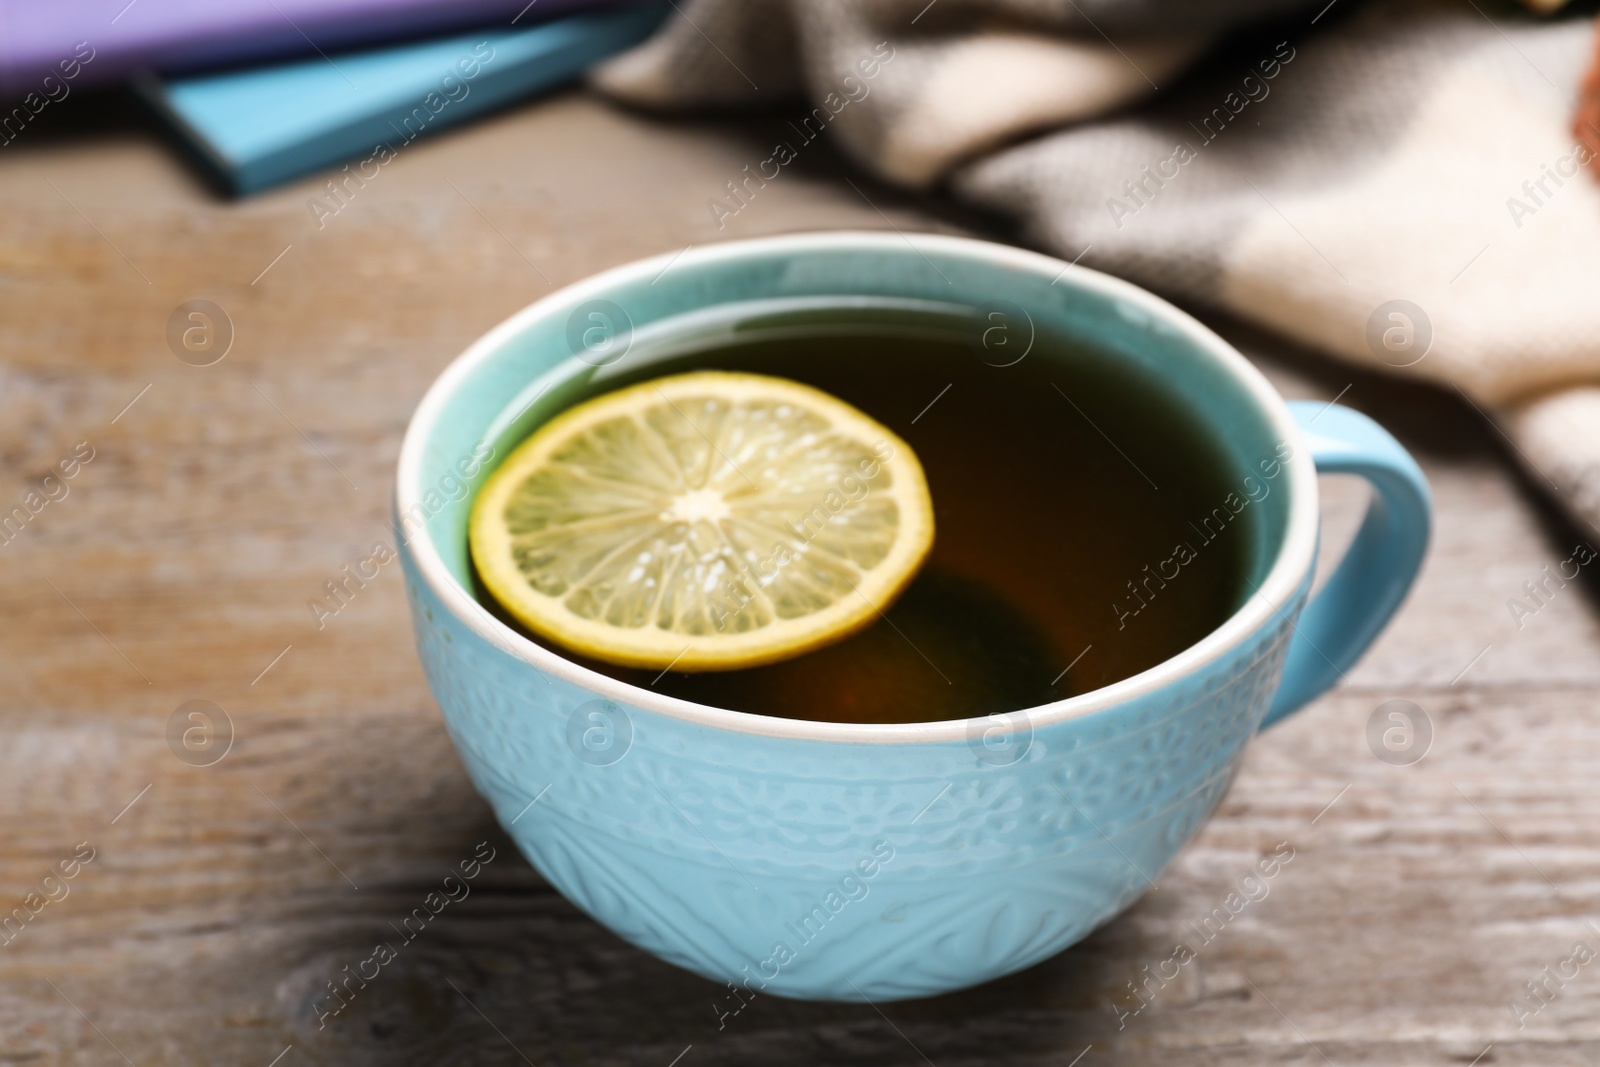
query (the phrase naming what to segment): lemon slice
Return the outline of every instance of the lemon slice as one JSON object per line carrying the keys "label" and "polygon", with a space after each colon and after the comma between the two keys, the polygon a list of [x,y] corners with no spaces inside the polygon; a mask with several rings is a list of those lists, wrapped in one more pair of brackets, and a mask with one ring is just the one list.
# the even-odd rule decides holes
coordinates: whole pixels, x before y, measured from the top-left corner
{"label": "lemon slice", "polygon": [[911,579],[933,544],[933,516],[925,475],[909,446],[880,424],[833,396],[789,380],[745,373],[696,372],[651,380],[592,399],[557,416],[517,447],[483,485],[470,516],[470,548],[480,576],[499,604],[535,633],[580,654],[618,665],[691,671],[736,669],[786,659],[842,639],[876,620]]}

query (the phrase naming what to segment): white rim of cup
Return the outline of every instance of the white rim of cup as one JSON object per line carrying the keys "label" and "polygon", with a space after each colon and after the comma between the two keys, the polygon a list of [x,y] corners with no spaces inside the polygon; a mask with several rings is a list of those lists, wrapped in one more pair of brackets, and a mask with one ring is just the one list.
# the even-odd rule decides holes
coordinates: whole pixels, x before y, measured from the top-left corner
{"label": "white rim of cup", "polygon": [[[1276,560],[1255,593],[1223,624],[1187,649],[1136,675],[1077,696],[1007,714],[985,729],[1038,729],[1098,712],[1163,688],[1232,650],[1270,620],[1294,595],[1313,563],[1319,522],[1316,472],[1299,429],[1278,392],[1242,354],[1192,316],[1129,282],[1038,253],[976,239],[934,234],[888,234],[870,231],[826,231],[730,241],[644,259],[595,274],[528,305],[474,342],[439,375],[416,409],[401,446],[395,494],[396,514],[404,514],[421,500],[420,478],[426,441],[449,396],[485,360],[530,323],[557,307],[604,295],[619,283],[657,276],[670,262],[683,266],[758,255],[847,247],[953,253],[1048,277],[1134,305],[1171,326],[1233,376],[1267,416],[1279,440],[1293,443],[1295,452],[1286,464],[1290,475],[1290,514]],[[523,637],[496,618],[449,573],[425,524],[401,549],[410,552],[419,575],[457,620],[495,647],[541,671],[623,705],[714,728],[786,739],[855,743],[941,743],[966,741],[974,718],[895,724],[862,724],[792,719],[713,707],[653,692],[583,667]]]}

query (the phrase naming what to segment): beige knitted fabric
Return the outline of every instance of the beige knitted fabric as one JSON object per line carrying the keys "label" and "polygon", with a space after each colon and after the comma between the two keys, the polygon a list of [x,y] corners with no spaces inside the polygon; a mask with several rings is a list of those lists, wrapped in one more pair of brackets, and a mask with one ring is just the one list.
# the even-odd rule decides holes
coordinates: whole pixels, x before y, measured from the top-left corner
{"label": "beige knitted fabric", "polygon": [[[1018,218],[1030,243],[1184,299],[1218,306],[1353,363],[1455,386],[1498,421],[1538,484],[1552,488],[1600,544],[1600,191],[1570,130],[1577,88],[1595,45],[1589,20],[1490,15],[1470,0],[1353,1],[1031,0],[679,0],[679,11],[653,40],[597,70],[594,83],[622,100],[662,109],[769,107],[802,96],[850,155],[883,178],[916,188],[942,181],[962,198]],[[1266,15],[1274,22],[1240,29],[1241,20]]]}

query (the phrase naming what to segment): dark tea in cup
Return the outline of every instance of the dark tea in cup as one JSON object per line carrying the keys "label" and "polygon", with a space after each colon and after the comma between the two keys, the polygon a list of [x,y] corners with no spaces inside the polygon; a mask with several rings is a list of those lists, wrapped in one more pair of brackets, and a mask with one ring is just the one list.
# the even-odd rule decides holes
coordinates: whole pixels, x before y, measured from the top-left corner
{"label": "dark tea in cup", "polygon": [[830,308],[726,310],[717,329],[659,327],[606,367],[579,366],[547,395],[553,410],[635,382],[691,370],[743,371],[792,379],[832,393],[888,427],[912,447],[924,467],[936,515],[934,549],[915,579],[875,624],[835,644],[772,665],[695,673],[630,669],[574,656],[521,627],[477,584],[479,601],[531,639],[610,677],[701,704],[766,715],[863,723],[915,722],[974,717],[1049,704],[1133,676],[1190,647],[1225,621],[1250,593],[1244,578],[1252,544],[1237,478],[1220,444],[1163,379],[1127,358],[1037,330],[1021,308],[871,306],[858,300]]}

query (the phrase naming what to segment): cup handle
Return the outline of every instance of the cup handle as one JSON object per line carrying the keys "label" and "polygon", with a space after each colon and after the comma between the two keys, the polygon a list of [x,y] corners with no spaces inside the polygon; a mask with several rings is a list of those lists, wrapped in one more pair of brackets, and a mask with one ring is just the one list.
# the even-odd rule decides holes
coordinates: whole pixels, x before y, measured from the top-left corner
{"label": "cup handle", "polygon": [[1290,402],[1288,406],[1299,427],[1319,474],[1344,473],[1362,475],[1375,489],[1362,525],[1338,567],[1301,613],[1286,657],[1284,675],[1261,728],[1275,724],[1331,687],[1368,647],[1400,605],[1418,573],[1431,532],[1431,496],[1420,467],[1394,437],[1367,416],[1345,407],[1318,402]]}

